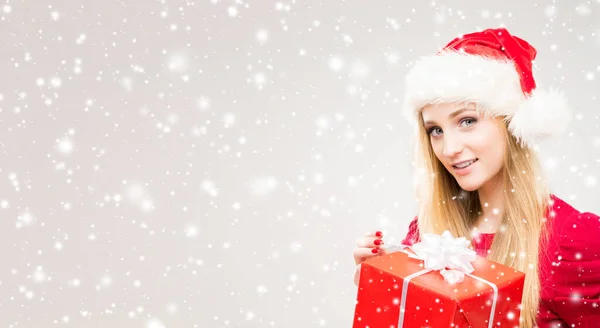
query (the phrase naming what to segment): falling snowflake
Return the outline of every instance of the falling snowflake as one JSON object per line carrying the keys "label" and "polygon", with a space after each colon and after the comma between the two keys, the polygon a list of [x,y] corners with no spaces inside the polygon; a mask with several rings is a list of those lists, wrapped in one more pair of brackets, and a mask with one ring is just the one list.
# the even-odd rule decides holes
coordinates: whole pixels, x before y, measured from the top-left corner
{"label": "falling snowflake", "polygon": [[211,196],[214,197],[218,196],[219,192],[214,182],[210,180],[206,180],[202,182],[201,187],[202,185],[202,190]]}
{"label": "falling snowflake", "polygon": [[191,238],[197,237],[199,229],[194,225],[190,225],[185,229],[185,233],[186,237]]}
{"label": "falling snowflake", "polygon": [[236,17],[238,15],[238,11],[236,7],[235,6],[231,6],[227,8],[228,15],[231,17]]}
{"label": "falling snowflake", "polygon": [[183,53],[173,53],[168,59],[167,66],[170,71],[175,73],[179,73],[183,72],[187,70],[189,66],[189,60],[187,55]]}
{"label": "falling snowflake", "polygon": [[553,5],[548,5],[545,9],[545,14],[548,18],[552,18],[556,17],[557,13],[557,10],[555,6]]}
{"label": "falling snowflake", "polygon": [[34,223],[35,219],[33,215],[29,212],[23,212],[18,216],[16,226],[18,228],[26,227],[30,226]]}
{"label": "falling snowflake", "polygon": [[591,11],[588,5],[583,3],[581,4],[579,4],[575,9],[578,14],[582,16],[586,16],[590,15]]}
{"label": "falling snowflake", "polygon": [[329,66],[331,70],[335,71],[339,71],[343,68],[344,64],[343,60],[341,58],[337,57],[333,56],[335,57],[330,58],[329,62]]}
{"label": "falling snowflake", "polygon": [[47,280],[47,276],[44,270],[41,266],[37,266],[32,276],[32,280],[37,283],[42,283],[46,281]]}
{"label": "falling snowflake", "polygon": [[589,188],[594,188],[597,184],[597,178],[594,176],[590,176],[592,175],[588,176],[584,179],[584,185]]}
{"label": "falling snowflake", "polygon": [[150,318],[146,323],[145,328],[166,328],[166,326],[159,320],[155,318]]}
{"label": "falling snowflake", "polygon": [[201,96],[197,101],[197,105],[198,107],[201,111],[205,111],[210,108],[210,98],[209,98],[205,96]]}
{"label": "falling snowflake", "polygon": [[71,154],[74,148],[73,141],[69,138],[65,137],[57,141],[57,148],[60,153],[65,154]]}
{"label": "falling snowflake", "polygon": [[225,113],[223,116],[224,127],[227,128],[229,128],[233,126],[236,122],[236,118],[235,114],[231,113]]}
{"label": "falling snowflake", "polygon": [[264,29],[259,29],[256,34],[256,39],[260,42],[258,43],[262,44],[266,43],[269,38],[269,32]]}
{"label": "falling snowflake", "polygon": [[259,295],[263,295],[263,294],[267,293],[268,290],[267,289],[264,285],[261,285],[257,286],[256,290]]}

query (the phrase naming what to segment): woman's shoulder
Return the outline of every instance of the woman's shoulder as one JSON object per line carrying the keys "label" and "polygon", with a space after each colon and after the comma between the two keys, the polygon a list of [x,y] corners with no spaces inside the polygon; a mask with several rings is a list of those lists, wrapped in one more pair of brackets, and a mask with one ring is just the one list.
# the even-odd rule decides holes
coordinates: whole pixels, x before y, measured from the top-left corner
{"label": "woman's shoulder", "polygon": [[572,244],[576,241],[585,242],[589,244],[600,245],[600,217],[596,214],[589,212],[582,212],[578,210],[565,201],[555,195],[551,195],[551,201],[548,216],[552,227],[552,231],[555,236],[560,238],[559,242],[563,247],[563,244]]}
{"label": "woman's shoulder", "polygon": [[553,195],[553,200],[548,219],[553,224],[550,241],[553,246],[544,253],[549,257],[547,274],[552,278],[546,282],[547,288],[542,291],[547,294],[548,301],[554,313],[567,322],[591,323],[596,321],[600,315],[600,301],[597,297],[600,293],[600,218],[597,214],[579,211],[561,199]]}

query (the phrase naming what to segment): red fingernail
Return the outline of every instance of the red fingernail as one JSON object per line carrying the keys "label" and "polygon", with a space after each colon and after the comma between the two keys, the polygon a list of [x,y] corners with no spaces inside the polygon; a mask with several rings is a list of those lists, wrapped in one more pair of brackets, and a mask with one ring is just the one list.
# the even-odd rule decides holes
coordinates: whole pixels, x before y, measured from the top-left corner
{"label": "red fingernail", "polygon": [[374,244],[376,245],[380,245],[384,242],[380,239],[378,239],[374,241]]}
{"label": "red fingernail", "polygon": [[373,248],[372,250],[372,254],[373,253],[375,254],[379,252],[379,249],[375,248]]}
{"label": "red fingernail", "polygon": [[382,236],[382,232],[381,231],[377,231],[375,235],[378,237],[381,237]]}

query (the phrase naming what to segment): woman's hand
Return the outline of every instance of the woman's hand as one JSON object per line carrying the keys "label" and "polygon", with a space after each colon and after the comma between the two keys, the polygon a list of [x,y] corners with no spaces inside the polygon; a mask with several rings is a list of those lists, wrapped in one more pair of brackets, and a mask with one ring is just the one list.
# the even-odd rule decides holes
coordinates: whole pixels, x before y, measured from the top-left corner
{"label": "woman's hand", "polygon": [[353,253],[356,266],[354,274],[354,283],[358,286],[360,275],[360,266],[362,262],[370,258],[381,255],[385,255],[385,249],[381,248],[384,244],[383,239],[382,241],[383,233],[380,231],[376,231],[368,234],[362,237],[357,240],[357,247]]}

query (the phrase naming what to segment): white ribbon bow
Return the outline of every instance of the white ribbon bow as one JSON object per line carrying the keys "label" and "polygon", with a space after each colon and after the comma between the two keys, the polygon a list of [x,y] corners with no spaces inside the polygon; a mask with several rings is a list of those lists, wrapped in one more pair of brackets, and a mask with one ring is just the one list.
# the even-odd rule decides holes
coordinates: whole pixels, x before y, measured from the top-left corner
{"label": "white ribbon bow", "polygon": [[422,241],[411,246],[404,246],[401,248],[410,248],[415,254],[405,252],[412,258],[423,260],[425,269],[429,269],[439,271],[446,281],[451,284],[463,282],[465,273],[470,273],[474,271],[471,262],[476,260],[476,252],[468,248],[470,241],[463,237],[454,239],[450,231],[444,231],[441,235],[426,233],[422,235]]}
{"label": "white ribbon bow", "polygon": [[[470,263],[476,260],[476,252],[468,248],[471,242],[464,237],[458,238],[453,238],[452,234],[448,231],[444,231],[441,235],[426,233],[422,235],[422,241],[411,246],[405,245],[397,246],[391,245],[386,247],[388,253],[399,251],[407,254],[412,258],[418,259],[424,261],[424,269],[405,277],[403,283],[400,304],[400,313],[397,327],[404,327],[404,315],[406,310],[408,286],[412,279],[435,270],[439,272],[443,276],[445,281],[451,284],[460,283],[464,281],[464,276],[467,275],[474,279],[490,286],[494,292],[494,296],[492,301],[488,323],[488,328],[493,328],[498,298],[498,288],[495,284],[491,282],[471,274],[475,270]],[[414,254],[405,250],[405,248],[411,249]]]}

